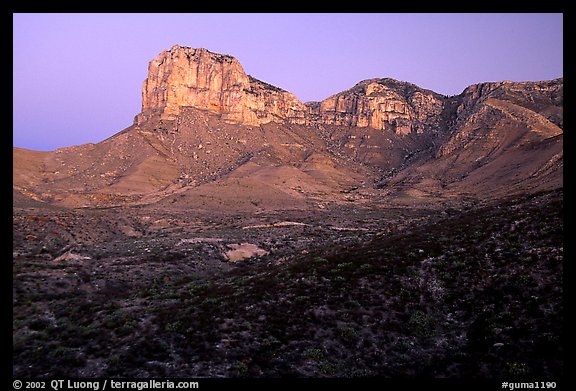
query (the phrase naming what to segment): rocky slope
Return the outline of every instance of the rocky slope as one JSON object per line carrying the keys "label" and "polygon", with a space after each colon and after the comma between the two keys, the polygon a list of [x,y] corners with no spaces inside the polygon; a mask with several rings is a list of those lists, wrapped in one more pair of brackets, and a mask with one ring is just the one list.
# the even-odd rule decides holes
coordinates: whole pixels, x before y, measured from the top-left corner
{"label": "rocky slope", "polygon": [[439,193],[456,191],[478,197],[492,197],[515,193],[519,193],[558,188],[563,187],[563,79],[537,82],[510,82],[484,83],[468,87],[462,94],[453,98],[453,115],[447,115],[446,130],[435,141],[434,155],[427,159],[409,164],[396,176],[383,180],[383,185],[398,189],[415,190],[425,193]]}
{"label": "rocky slope", "polygon": [[450,139],[439,149],[437,156],[444,156],[459,148],[466,148],[467,143],[483,138],[491,138],[490,134],[499,123],[508,122],[518,124],[529,130],[533,139],[545,139],[563,134],[563,78],[557,80],[534,82],[513,82],[483,83],[467,87],[460,96]]}
{"label": "rocky slope", "polygon": [[[409,83],[388,79],[371,79],[359,82],[354,87],[319,102],[301,103],[293,94],[247,75],[239,62],[231,56],[176,45],[150,61],[142,92],[142,110],[132,126],[99,143],[63,148],[49,153],[14,149],[14,191],[32,199],[67,206],[106,206],[127,203],[148,203],[166,199],[170,204],[242,207],[316,206],[326,201],[344,203],[351,199],[349,189],[357,189],[355,201],[393,195],[408,197],[498,196],[563,187],[563,79],[537,82],[508,82],[484,83],[468,87],[459,96],[447,97]],[[240,193],[246,198],[243,203],[234,202]]]}

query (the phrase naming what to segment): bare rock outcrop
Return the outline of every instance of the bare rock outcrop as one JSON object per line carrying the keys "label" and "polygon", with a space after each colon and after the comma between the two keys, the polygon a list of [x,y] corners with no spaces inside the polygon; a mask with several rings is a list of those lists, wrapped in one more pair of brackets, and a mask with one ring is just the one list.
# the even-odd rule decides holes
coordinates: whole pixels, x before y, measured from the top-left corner
{"label": "bare rock outcrop", "polygon": [[361,81],[352,88],[332,96],[318,103],[308,104],[311,115],[314,121],[322,123],[345,126],[366,127],[390,130],[397,134],[404,135],[412,132],[421,133],[428,131],[437,131],[440,127],[440,116],[444,107],[444,97],[431,91],[422,89],[412,84],[388,79],[372,79]]}
{"label": "bare rock outcrop", "polygon": [[148,76],[144,83],[142,93],[142,112],[134,120],[138,125],[158,114],[163,121],[177,119],[182,107],[192,107],[218,113],[227,122],[258,126],[272,121],[306,125],[314,124],[339,125],[391,130],[397,134],[403,135],[413,132],[437,131],[440,127],[440,114],[444,107],[443,96],[408,83],[401,82],[391,79],[373,79],[362,81],[352,88],[324,100],[304,105],[293,94],[247,75],[238,60],[228,55],[214,53],[202,48],[197,49],[175,45],[169,50],[161,53],[148,64]]}
{"label": "bare rock outcrop", "polygon": [[139,124],[156,114],[160,114],[162,120],[174,120],[179,114],[182,107],[192,107],[218,113],[228,122],[255,125],[277,121],[288,120],[295,123],[304,123],[307,109],[293,94],[271,85],[260,81],[246,74],[241,64],[234,57],[214,53],[202,48],[197,49],[175,45],[169,50],[161,53],[148,64],[148,76],[144,83],[142,93],[142,113],[136,117],[135,122]]}

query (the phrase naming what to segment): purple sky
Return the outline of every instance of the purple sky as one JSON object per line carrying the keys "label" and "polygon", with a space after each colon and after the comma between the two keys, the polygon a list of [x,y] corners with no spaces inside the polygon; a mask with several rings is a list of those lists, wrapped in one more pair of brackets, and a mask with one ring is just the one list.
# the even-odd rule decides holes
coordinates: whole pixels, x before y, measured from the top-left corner
{"label": "purple sky", "polygon": [[410,82],[445,95],[459,94],[468,85],[485,81],[531,81],[552,79],[563,76],[563,14],[13,14],[13,84],[14,146],[40,150],[47,150],[90,142],[98,142],[129,126],[141,107],[141,85],[146,76],[148,62],[159,53],[175,44],[206,48],[214,52],[232,55],[240,61],[248,74],[294,93],[301,101],[322,100],[367,78],[388,77]]}

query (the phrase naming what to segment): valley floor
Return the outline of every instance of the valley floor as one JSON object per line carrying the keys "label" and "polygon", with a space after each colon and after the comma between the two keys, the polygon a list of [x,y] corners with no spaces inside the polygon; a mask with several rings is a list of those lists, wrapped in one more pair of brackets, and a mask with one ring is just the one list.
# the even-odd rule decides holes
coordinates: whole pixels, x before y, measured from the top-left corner
{"label": "valley floor", "polygon": [[263,212],[248,215],[155,209],[151,207],[92,209],[68,209],[35,205],[13,208],[13,375],[21,377],[76,376],[197,377],[373,377],[513,377],[553,379],[563,374],[563,192],[559,190],[474,206],[430,208],[336,206],[330,209]]}

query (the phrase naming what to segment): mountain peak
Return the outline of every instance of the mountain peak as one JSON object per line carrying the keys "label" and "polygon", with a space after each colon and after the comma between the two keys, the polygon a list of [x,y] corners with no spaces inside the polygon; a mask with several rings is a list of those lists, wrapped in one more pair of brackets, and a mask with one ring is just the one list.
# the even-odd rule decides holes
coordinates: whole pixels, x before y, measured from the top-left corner
{"label": "mountain peak", "polygon": [[175,120],[183,107],[192,107],[217,113],[227,122],[251,125],[258,125],[274,121],[302,124],[316,123],[388,129],[400,134],[406,134],[413,131],[421,132],[430,125],[428,118],[437,115],[442,109],[441,96],[408,83],[389,78],[374,78],[361,81],[351,89],[331,97],[318,104],[304,105],[291,93],[246,74],[240,62],[230,55],[214,53],[204,48],[192,48],[176,44],[169,50],[162,52],[149,63],[148,76],[144,83],[142,93],[142,112],[134,121],[139,124],[156,115],[165,120]]}
{"label": "mountain peak", "polygon": [[229,61],[237,61],[234,57],[227,54],[222,54],[211,51],[205,48],[194,48],[186,46],[175,44],[169,50],[165,52],[170,54],[173,57],[181,54],[185,55],[188,59],[195,58],[199,58],[203,56],[208,56],[209,58],[217,61],[225,59]]}
{"label": "mountain peak", "polygon": [[[70,205],[91,205],[100,201],[86,198],[88,194],[103,192],[132,196],[172,191],[182,186],[193,186],[224,178],[232,171],[240,178],[261,166],[265,171],[255,181],[262,184],[270,179],[270,167],[286,166],[281,175],[287,182],[278,181],[281,193],[296,174],[300,178],[290,183],[327,181],[309,186],[311,194],[322,188],[344,190],[348,185],[377,181],[379,187],[387,185],[398,172],[397,183],[403,186],[423,180],[423,186],[439,192],[467,178],[464,188],[485,190],[487,181],[498,187],[512,177],[516,182],[521,174],[509,167],[522,167],[521,176],[538,188],[542,174],[552,173],[551,187],[560,181],[563,125],[563,79],[534,82],[488,82],[470,86],[461,94],[450,98],[421,88],[414,84],[389,78],[373,78],[360,81],[350,88],[319,102],[302,103],[291,93],[246,74],[241,64],[232,56],[214,53],[206,49],[174,45],[151,60],[142,93],[142,112],[135,119],[136,124],[99,143],[62,149],[52,154],[29,153],[25,151],[15,153],[18,192],[38,194],[39,199],[60,196],[67,186],[77,191]],[[30,168],[39,170],[31,175]]]}
{"label": "mountain peak", "polygon": [[[226,122],[250,125],[259,125],[271,122],[283,122],[307,125],[327,125],[350,126],[390,131],[400,135],[415,133],[437,133],[443,126],[441,117],[452,103],[444,96],[411,83],[389,78],[372,78],[360,81],[351,88],[336,94],[320,102],[309,102],[305,105],[289,92],[248,75],[238,60],[231,55],[214,53],[205,48],[194,48],[175,44],[168,50],[162,52],[149,63],[148,76],[144,83],[142,93],[142,112],[134,119],[138,125],[157,115],[164,120],[175,120],[183,107],[191,107],[216,113]],[[555,105],[561,104],[563,79],[540,82],[512,82],[508,81],[480,83],[467,88],[461,95],[465,97],[464,106],[468,106],[477,100],[494,94],[498,97],[507,96],[511,99],[521,96],[539,100],[553,99]],[[560,123],[560,115],[553,114],[555,123]]]}
{"label": "mountain peak", "polygon": [[193,48],[175,45],[168,51],[162,52],[149,63],[148,76],[144,83],[142,93],[142,113],[136,117],[136,123],[140,123],[159,113],[162,119],[172,120],[178,117],[182,107],[192,107],[218,113],[228,122],[255,125],[271,122],[280,118],[291,119],[295,122],[305,117],[306,108],[295,96],[281,89],[260,81],[246,74],[241,64],[232,56],[210,52],[204,48]]}
{"label": "mountain peak", "polygon": [[315,114],[317,119],[324,123],[345,126],[365,127],[383,130],[389,130],[400,135],[406,135],[413,132],[420,133],[427,131],[437,131],[439,127],[439,118],[444,106],[444,98],[439,94],[421,88],[411,83],[399,81],[391,78],[373,78],[360,81],[351,88],[334,95],[317,104],[309,104],[310,110]]}

